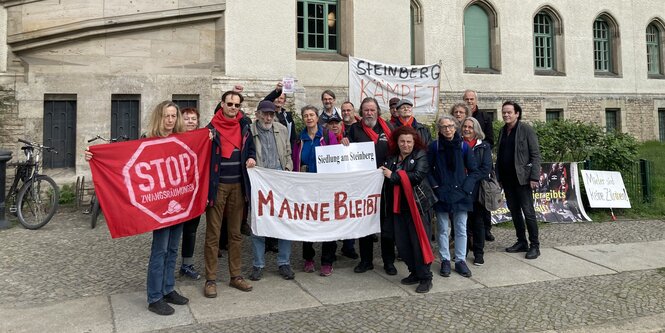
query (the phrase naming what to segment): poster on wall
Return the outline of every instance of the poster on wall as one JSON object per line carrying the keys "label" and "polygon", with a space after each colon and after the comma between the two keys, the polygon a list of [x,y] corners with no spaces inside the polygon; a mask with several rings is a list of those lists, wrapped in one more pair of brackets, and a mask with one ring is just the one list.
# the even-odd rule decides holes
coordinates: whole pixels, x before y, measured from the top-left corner
{"label": "poster on wall", "polygon": [[375,61],[352,57],[350,56],[348,61],[349,75],[349,100],[358,106],[365,97],[373,97],[378,101],[381,109],[389,110],[388,103],[391,98],[410,99],[413,103],[413,114],[436,114],[438,110],[439,98],[439,86],[441,71],[440,64],[414,66],[386,64]]}
{"label": "poster on wall", "polygon": [[[568,163],[559,162],[555,163],[542,163],[540,176],[537,188],[532,191],[537,221],[541,221],[557,223],[564,223],[586,221],[591,221],[585,211],[581,201],[581,194],[579,184],[579,180],[577,163]],[[492,223],[495,224],[512,220],[510,212],[505,205],[492,213]]]}

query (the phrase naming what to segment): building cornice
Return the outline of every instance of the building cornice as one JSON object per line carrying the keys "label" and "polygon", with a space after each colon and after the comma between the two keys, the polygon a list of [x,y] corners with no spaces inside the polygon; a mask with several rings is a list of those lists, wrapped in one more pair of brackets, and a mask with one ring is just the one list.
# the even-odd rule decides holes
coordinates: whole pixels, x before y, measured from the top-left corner
{"label": "building cornice", "polygon": [[[9,35],[6,41],[14,53],[70,41],[113,33],[124,32],[166,26],[218,19],[222,16],[226,8],[226,3],[212,5],[200,6],[126,15],[116,16],[110,16],[81,21],[33,31]],[[28,0],[22,2],[30,2]]]}

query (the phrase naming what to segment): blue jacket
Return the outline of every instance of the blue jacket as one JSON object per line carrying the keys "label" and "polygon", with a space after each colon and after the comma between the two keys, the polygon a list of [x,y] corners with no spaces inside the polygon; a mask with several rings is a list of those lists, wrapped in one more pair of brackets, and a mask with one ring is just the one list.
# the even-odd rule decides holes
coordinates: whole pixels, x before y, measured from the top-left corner
{"label": "blue jacket", "polygon": [[474,153],[475,158],[478,163],[479,177],[474,188],[473,198],[478,198],[478,192],[480,185],[480,180],[488,179],[493,167],[492,156],[492,149],[490,145],[487,141],[478,140],[476,144],[472,149]]}
{"label": "blue jacket", "polygon": [[477,161],[467,143],[462,140],[458,133],[455,133],[452,142],[454,161],[453,162],[453,171],[447,165],[444,141],[445,139],[440,133],[438,140],[432,142],[428,149],[428,160],[431,170],[429,174],[429,179],[431,186],[438,197],[439,201],[435,206],[435,209],[440,212],[445,212],[472,211],[474,198],[473,194],[476,184],[480,178]]}

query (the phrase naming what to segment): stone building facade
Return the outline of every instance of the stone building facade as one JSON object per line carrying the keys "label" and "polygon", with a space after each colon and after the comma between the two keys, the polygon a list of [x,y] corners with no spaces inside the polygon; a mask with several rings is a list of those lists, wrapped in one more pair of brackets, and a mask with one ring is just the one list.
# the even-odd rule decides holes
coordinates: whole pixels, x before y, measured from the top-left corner
{"label": "stone building facade", "polygon": [[[167,98],[199,106],[204,124],[209,119],[222,91],[243,83],[247,100],[244,107],[247,112],[284,77],[295,77],[298,91],[290,98],[294,111],[306,104],[320,105],[320,92],[327,88],[337,92],[338,105],[347,97],[347,55],[396,64],[442,64],[440,111],[459,101],[465,88],[479,91],[479,106],[498,115],[502,101],[512,99],[523,103],[527,121],[545,120],[549,117],[587,121],[606,127],[610,118],[613,127],[643,140],[663,140],[665,121],[665,8],[659,0],[631,1],[615,0],[581,3],[571,0],[544,1],[448,0],[316,0],[310,1],[288,0],[265,1],[255,0],[141,0],[0,0],[0,146],[18,153],[17,137],[59,145],[64,154],[49,166],[67,182],[90,171],[81,154],[89,139],[99,134],[108,137],[122,129],[141,132],[154,105]],[[434,119],[433,114],[420,117]]]}

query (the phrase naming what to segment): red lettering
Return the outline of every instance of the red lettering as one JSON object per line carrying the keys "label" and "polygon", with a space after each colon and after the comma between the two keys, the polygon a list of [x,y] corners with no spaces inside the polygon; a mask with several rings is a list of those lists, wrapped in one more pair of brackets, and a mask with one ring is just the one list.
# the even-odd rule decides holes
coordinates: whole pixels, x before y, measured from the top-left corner
{"label": "red lettering", "polygon": [[362,217],[362,207],[363,199],[353,200],[353,205],[354,207],[352,208],[353,210],[354,208],[356,217]]}
{"label": "red lettering", "polygon": [[375,210],[374,200],[367,199],[366,202],[366,216],[374,214]]}
{"label": "red lettering", "polygon": [[437,90],[438,92],[438,86],[430,86],[432,89],[432,97],[431,106],[437,105],[434,103],[438,103],[437,101],[438,95]]}
{"label": "red lettering", "polygon": [[348,214],[348,210],[345,204],[346,200],[348,196],[345,192],[335,192],[334,197],[335,198],[334,203],[335,219],[338,220],[346,219],[346,218]]}
{"label": "red lettering", "polygon": [[413,95],[413,108],[416,108],[418,105],[417,98],[418,100],[417,91],[418,87],[422,87],[423,86],[415,85],[414,84]]}
{"label": "red lettering", "polygon": [[[408,96],[410,94],[411,90],[410,86],[402,84],[401,86],[401,90],[402,96]],[[406,93],[405,91],[406,89]]]}
{"label": "red lettering", "polygon": [[368,200],[371,200],[373,207],[372,215],[373,214],[375,214],[378,210],[379,205],[378,201],[381,196],[381,194],[372,194],[368,196]]}
{"label": "red lettering", "polygon": [[258,216],[263,216],[263,206],[267,204],[269,205],[270,211],[269,215],[274,217],[274,204],[273,193],[270,189],[266,198],[265,194],[260,189],[258,192]]}
{"label": "red lettering", "polygon": [[309,220],[317,220],[318,218],[318,208],[319,204],[317,203],[313,203],[315,204],[307,204],[306,219]]}
{"label": "red lettering", "polygon": [[361,79],[360,84],[360,98],[361,102],[365,97],[368,97],[367,93],[365,91],[366,86],[365,83],[364,79]]}
{"label": "red lettering", "polygon": [[383,96],[383,86],[381,82],[377,82],[376,80],[374,81],[375,85],[374,94],[374,98],[378,99],[380,95],[381,99]]}
{"label": "red lettering", "polygon": [[305,204],[301,203],[299,204],[294,204],[294,219],[297,220],[302,220],[304,216]]}
{"label": "red lettering", "polygon": [[330,221],[330,218],[328,217],[329,213],[330,213],[328,207],[329,209],[330,204],[326,202],[320,204],[320,221],[325,222]]}
{"label": "red lettering", "polygon": [[281,205],[280,211],[278,216],[279,218],[283,218],[285,212],[288,216],[288,219],[292,219],[292,213],[290,208],[289,203],[287,199],[284,199]]}
{"label": "red lettering", "polygon": [[386,83],[386,90],[393,93],[397,98],[398,92],[399,84],[395,84],[395,86],[391,87],[392,86],[388,83]]}

